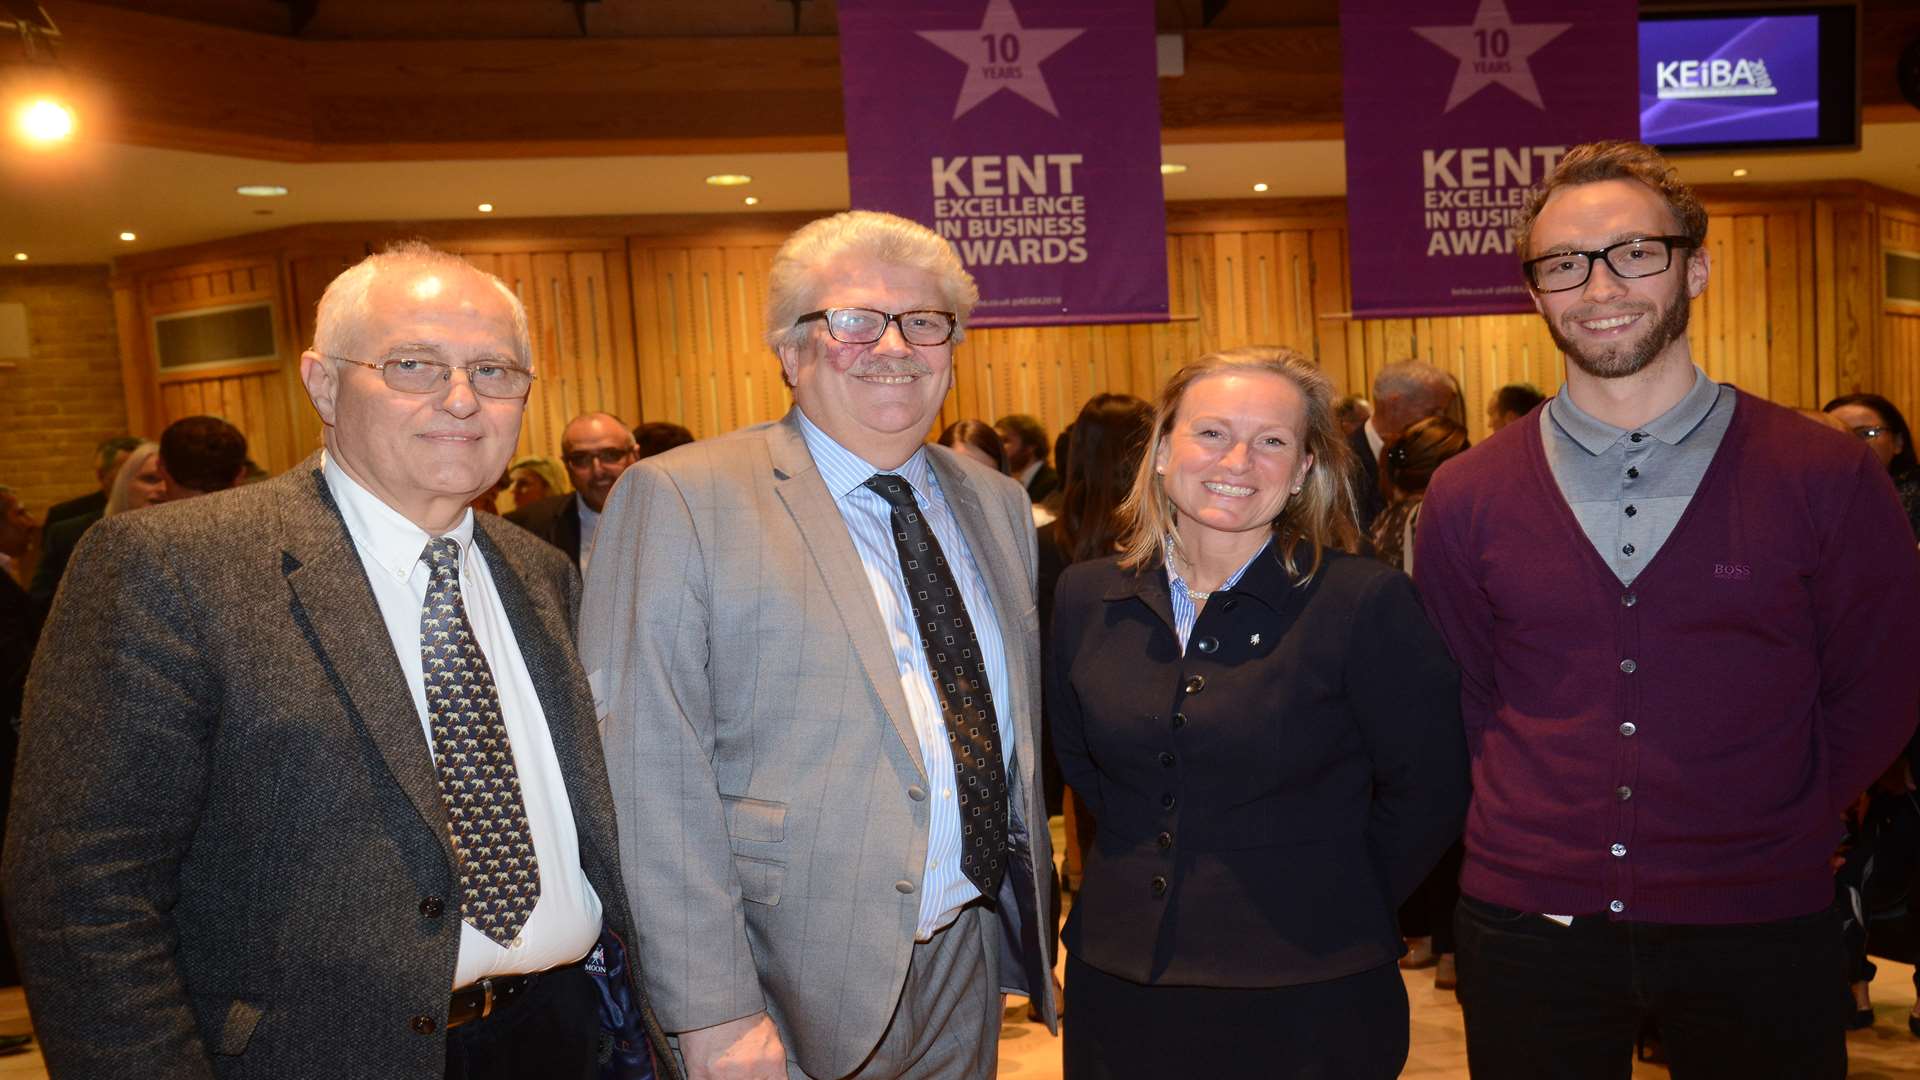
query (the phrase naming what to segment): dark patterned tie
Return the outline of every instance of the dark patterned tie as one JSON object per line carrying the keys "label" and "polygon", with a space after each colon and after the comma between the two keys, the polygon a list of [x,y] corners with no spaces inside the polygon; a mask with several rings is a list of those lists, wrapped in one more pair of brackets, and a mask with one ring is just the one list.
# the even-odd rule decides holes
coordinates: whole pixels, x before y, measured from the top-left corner
{"label": "dark patterned tie", "polygon": [[988,898],[995,897],[1005,871],[1008,797],[995,710],[980,648],[963,599],[935,535],[919,509],[909,483],[898,475],[881,473],[864,483],[888,502],[898,554],[922,648],[937,691],[953,757],[962,835],[961,869],[967,878]]}
{"label": "dark patterned tie", "polygon": [[460,872],[463,919],[503,947],[516,939],[540,895],[538,868],[512,751],[489,665],[471,631],[459,586],[460,544],[449,536],[432,539],[421,556],[432,572],[421,620],[421,648],[430,721],[438,755],[436,765]]}

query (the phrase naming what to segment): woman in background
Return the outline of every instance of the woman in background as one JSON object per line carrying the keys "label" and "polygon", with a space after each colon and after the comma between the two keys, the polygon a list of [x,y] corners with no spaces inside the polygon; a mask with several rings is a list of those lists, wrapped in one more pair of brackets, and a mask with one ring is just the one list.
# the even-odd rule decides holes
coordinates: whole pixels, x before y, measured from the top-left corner
{"label": "woman in background", "polygon": [[1071,1008],[1065,1020],[1064,1066],[1069,1080],[1121,1077],[1396,1077],[1405,1061],[1410,1036],[1395,911],[1460,830],[1469,792],[1456,670],[1403,573],[1339,550],[1354,545],[1346,443],[1333,416],[1332,385],[1309,360],[1287,349],[1247,348],[1211,354],[1177,372],[1160,395],[1149,443],[1124,509],[1123,553],[1072,565],[1061,576],[1054,608],[1048,706],[1062,772],[1098,818],[1096,841],[1064,937]]}
{"label": "woman in background", "polygon": [[508,472],[514,509],[518,509],[566,491],[567,487],[560,467],[550,458],[531,456],[519,459],[510,466]]}
{"label": "woman in background", "polygon": [[131,510],[138,509],[163,501],[165,494],[165,480],[158,463],[159,443],[147,441],[139,444],[129,455],[122,466],[109,493],[104,515],[113,516]]}
{"label": "woman in background", "polygon": [[[1441,464],[1471,447],[1466,428],[1448,416],[1437,416],[1415,422],[1383,448],[1379,481],[1389,504],[1376,519],[1371,538],[1373,555],[1383,562],[1411,576],[1419,511],[1430,479]],[[1400,924],[1409,952],[1400,959],[1400,967],[1411,969],[1433,967],[1435,989],[1450,990],[1458,987],[1452,926],[1453,910],[1458,898],[1458,881],[1464,850],[1458,837],[1400,910]]]}
{"label": "woman in background", "polygon": [[1858,437],[1865,441],[1888,470],[1917,541],[1920,541],[1920,464],[1907,423],[1898,409],[1885,396],[1869,393],[1855,393],[1832,399],[1822,409],[1839,420]]}
{"label": "woman in background", "polygon": [[1006,456],[1003,442],[993,427],[981,421],[968,419],[955,422],[943,430],[937,438],[938,444],[954,450],[961,455],[1004,474],[1006,470]]}

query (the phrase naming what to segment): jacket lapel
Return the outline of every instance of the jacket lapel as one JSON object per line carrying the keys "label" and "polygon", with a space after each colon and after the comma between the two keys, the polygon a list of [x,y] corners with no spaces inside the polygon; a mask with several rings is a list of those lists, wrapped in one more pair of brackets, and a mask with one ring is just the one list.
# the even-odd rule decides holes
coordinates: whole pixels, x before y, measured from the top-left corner
{"label": "jacket lapel", "polygon": [[297,613],[358,724],[380,754],[393,779],[441,845],[450,865],[455,865],[445,810],[431,755],[412,696],[388,638],[384,619],[367,581],[365,570],[324,480],[317,453],[283,479],[279,511],[283,542],[283,572],[295,599]]}
{"label": "jacket lapel", "polygon": [[862,667],[898,735],[924,779],[927,773],[904,693],[866,575],[844,520],[817,469],[791,412],[784,420],[765,429],[774,471],[775,490],[792,517],[809,550],[846,627]]}
{"label": "jacket lapel", "polygon": [[1003,645],[1009,685],[1005,707],[998,711],[997,719],[1012,729],[1003,735],[1023,750],[1018,763],[1022,778],[1031,785],[1038,744],[1032,737],[1034,702],[1029,699],[1028,688],[1037,684],[1027,666],[1028,656],[1023,644],[1025,631],[1020,620],[1035,603],[1035,595],[1020,571],[1025,563],[1018,540],[1013,536],[1004,516],[988,513],[964,472],[942,447],[929,447],[928,456],[949,507],[966,540],[976,566],[988,586]]}

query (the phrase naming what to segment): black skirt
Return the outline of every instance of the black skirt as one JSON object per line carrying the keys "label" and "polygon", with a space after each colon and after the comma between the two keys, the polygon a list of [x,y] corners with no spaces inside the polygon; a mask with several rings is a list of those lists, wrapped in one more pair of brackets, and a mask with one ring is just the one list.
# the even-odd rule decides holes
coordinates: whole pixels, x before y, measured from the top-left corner
{"label": "black skirt", "polygon": [[1409,1046],[1409,1008],[1404,986],[1396,963],[1334,980],[1272,988],[1231,988],[1141,985],[1106,973],[1069,954],[1066,970],[1066,1010],[1062,1020],[1064,1080],[1180,1080],[1185,1077],[1212,1080],[1391,1080],[1404,1068]]}

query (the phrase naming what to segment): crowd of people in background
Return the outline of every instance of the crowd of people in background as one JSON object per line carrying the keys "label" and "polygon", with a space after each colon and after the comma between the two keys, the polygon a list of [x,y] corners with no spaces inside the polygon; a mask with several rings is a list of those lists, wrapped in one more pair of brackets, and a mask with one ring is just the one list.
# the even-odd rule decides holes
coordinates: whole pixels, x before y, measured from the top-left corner
{"label": "crowd of people in background", "polygon": [[[321,942],[301,963],[374,984],[352,1007],[376,1037],[353,1050],[397,1075],[510,1076],[516,1060],[592,1065],[580,1009],[612,1014],[613,1045],[662,1077],[990,1075],[1002,987],[1025,992],[1035,1021],[1063,1024],[1067,1077],[1396,1076],[1408,1056],[1407,967],[1460,994],[1474,1076],[1614,1075],[1639,1044],[1685,1076],[1843,1077],[1846,1027],[1870,1025],[1875,915],[1904,900],[1908,946],[1920,945],[1920,742],[1920,462],[1901,411],[1870,392],[1834,398],[1818,423],[1708,378],[1688,350],[1687,311],[1709,283],[1705,209],[1650,148],[1605,142],[1571,150],[1523,209],[1522,275],[1568,366],[1556,394],[1519,382],[1493,392],[1475,445],[1459,380],[1429,362],[1397,360],[1344,398],[1310,359],[1286,347],[1231,347],[1183,362],[1154,398],[1096,394],[1055,439],[1033,415],[960,419],[934,434],[977,289],[944,240],[901,218],[853,211],[806,225],[774,257],[767,335],[796,403],[785,419],[717,438],[590,411],[564,426],[558,459],[511,456],[534,370],[519,302],[492,277],[422,246],[370,258],[329,287],[301,376],[327,428],[326,452],[263,484],[240,431],[211,416],[100,444],[94,490],[34,519],[0,486],[0,559],[40,553],[30,582],[0,572],[0,710],[27,735],[5,873],[30,1001],[53,1069],[105,1076],[257,1051],[296,1072],[312,1019],[274,1017],[249,933]],[[325,942],[379,903],[406,917],[335,957]],[[515,1035],[486,1017],[523,996],[540,1023]],[[1065,873],[1056,880],[1046,818],[1065,817]],[[260,878],[297,862],[269,902],[246,901]],[[298,910],[305,874],[321,892],[315,923]],[[454,765],[491,778],[479,809]],[[130,962],[138,996],[97,973]],[[1052,977],[1056,937],[1067,948],[1065,995]],[[293,835],[277,814],[340,836]]]}

